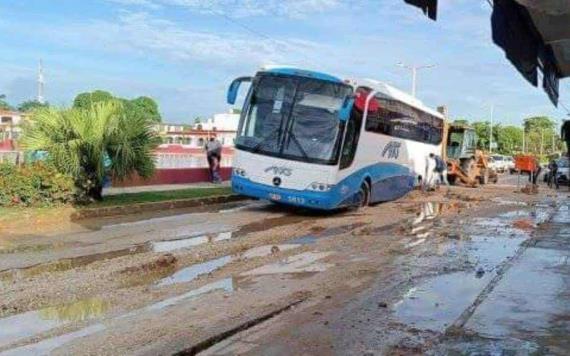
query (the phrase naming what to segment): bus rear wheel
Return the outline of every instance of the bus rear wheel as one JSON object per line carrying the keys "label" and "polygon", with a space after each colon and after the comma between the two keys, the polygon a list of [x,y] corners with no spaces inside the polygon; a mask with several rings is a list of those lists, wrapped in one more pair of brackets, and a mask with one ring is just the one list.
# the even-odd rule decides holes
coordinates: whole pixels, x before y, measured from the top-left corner
{"label": "bus rear wheel", "polygon": [[356,207],[361,208],[367,207],[370,203],[370,187],[368,183],[367,182],[363,182],[358,193],[358,199]]}

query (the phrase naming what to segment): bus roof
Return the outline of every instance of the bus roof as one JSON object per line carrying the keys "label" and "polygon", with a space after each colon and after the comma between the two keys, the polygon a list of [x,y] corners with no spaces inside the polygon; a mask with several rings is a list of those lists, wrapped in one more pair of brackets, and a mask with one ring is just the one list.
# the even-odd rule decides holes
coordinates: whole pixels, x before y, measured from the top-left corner
{"label": "bus roof", "polygon": [[428,107],[424,105],[422,101],[414,97],[403,91],[383,82],[377,80],[371,79],[358,79],[349,81],[356,87],[362,86],[366,86],[388,97],[401,102],[432,115],[437,117],[443,120],[444,116],[439,112]]}
{"label": "bus roof", "polygon": [[301,76],[334,82],[340,83],[344,83],[341,79],[331,75],[321,72],[310,70],[303,69],[292,66],[274,65],[266,65],[261,68],[261,71],[275,73],[290,75],[294,75]]}
{"label": "bus roof", "polygon": [[260,71],[265,72],[277,73],[289,75],[295,75],[335,82],[348,84],[356,88],[362,86],[368,87],[388,97],[406,104],[444,120],[444,117],[441,113],[426,106],[418,99],[396,88],[378,80],[370,79],[349,79],[343,80],[337,77],[321,72],[299,68],[294,66],[284,65],[265,65],[261,67]]}

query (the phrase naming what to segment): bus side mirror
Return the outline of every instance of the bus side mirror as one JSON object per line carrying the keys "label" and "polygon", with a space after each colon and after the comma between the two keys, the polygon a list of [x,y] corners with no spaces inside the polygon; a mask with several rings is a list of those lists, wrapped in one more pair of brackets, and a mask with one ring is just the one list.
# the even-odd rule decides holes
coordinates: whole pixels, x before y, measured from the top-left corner
{"label": "bus side mirror", "polygon": [[344,122],[348,121],[348,120],[350,116],[351,110],[354,104],[355,99],[354,96],[348,96],[343,102],[343,104],[339,112],[339,119]]}
{"label": "bus side mirror", "polygon": [[249,77],[239,77],[234,80],[230,85],[227,92],[227,103],[231,105],[234,105],[236,101],[239,89],[240,86],[242,82],[251,82],[253,78]]}

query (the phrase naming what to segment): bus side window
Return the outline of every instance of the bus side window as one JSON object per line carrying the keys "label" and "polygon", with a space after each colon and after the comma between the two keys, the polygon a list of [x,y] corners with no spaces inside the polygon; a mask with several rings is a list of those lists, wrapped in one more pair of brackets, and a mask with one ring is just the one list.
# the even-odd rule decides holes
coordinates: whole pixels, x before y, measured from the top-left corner
{"label": "bus side window", "polygon": [[362,114],[357,110],[353,107],[351,116],[347,123],[346,130],[346,134],[344,143],[341,154],[340,165],[340,169],[344,169],[350,167],[354,159],[356,151],[358,144],[360,134],[362,121]]}

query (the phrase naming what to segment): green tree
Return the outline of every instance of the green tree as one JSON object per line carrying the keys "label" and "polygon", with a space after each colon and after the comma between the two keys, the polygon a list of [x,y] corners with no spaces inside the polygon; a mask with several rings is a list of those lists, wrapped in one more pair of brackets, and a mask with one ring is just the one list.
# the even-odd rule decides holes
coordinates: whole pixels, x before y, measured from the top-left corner
{"label": "green tree", "polygon": [[514,153],[522,151],[522,137],[523,129],[519,127],[510,125],[508,126],[496,126],[497,136],[497,140],[498,148],[499,152],[509,155],[513,155]]}
{"label": "green tree", "polygon": [[469,121],[466,119],[458,118],[453,121],[453,124],[460,125],[469,125]]}
{"label": "green tree", "polygon": [[41,103],[36,100],[29,100],[22,102],[18,107],[18,111],[25,112],[30,112],[37,109],[45,107],[47,107],[50,105],[47,103]]}
{"label": "green tree", "polygon": [[4,94],[0,94],[0,110],[11,110],[13,109],[11,105],[6,101],[6,95]]}
{"label": "green tree", "polygon": [[159,112],[158,104],[151,97],[142,96],[131,100],[113,96],[110,92],[99,90],[94,90],[96,91],[78,94],[74,100],[73,107],[80,109],[88,109],[93,105],[100,102],[117,101],[123,104],[121,106],[125,114],[129,117],[138,117],[143,116],[147,119],[157,123],[161,122],[161,116]]}
{"label": "green tree", "polygon": [[478,121],[480,122],[473,122],[471,126],[473,127],[478,137],[477,148],[483,150],[488,150],[489,146],[490,124],[490,122],[486,121],[482,122]]}
{"label": "green tree", "polygon": [[555,122],[548,117],[542,116],[534,116],[536,117],[531,117],[524,119],[524,127],[526,132],[530,132],[544,130],[554,130]]}
{"label": "green tree", "polygon": [[161,122],[161,117],[157,103],[151,98],[146,96],[142,96],[131,100],[127,100],[126,109],[127,107],[127,113],[131,115],[142,115],[147,116],[148,119],[156,123]]}
{"label": "green tree", "polygon": [[542,155],[541,159],[544,160],[546,155],[559,151],[561,146],[561,141],[556,128],[556,122],[551,118],[544,116],[536,116],[527,118],[524,120],[526,151],[536,155]]}
{"label": "green tree", "polygon": [[115,99],[113,95],[106,91],[96,90],[92,92],[87,92],[78,94],[75,98],[73,104],[74,108],[87,110],[91,108],[94,104],[102,102],[106,102]]}
{"label": "green tree", "polygon": [[111,176],[118,179],[124,179],[134,173],[146,178],[153,174],[155,167],[153,156],[153,150],[160,141],[152,127],[154,123],[145,117],[129,117],[125,114],[121,103],[114,101],[94,103],[89,109],[72,108],[68,109],[42,108],[34,112],[23,130],[22,145],[27,150],[47,152],[47,160],[54,164],[59,171],[74,177],[77,188],[92,199],[101,200],[103,184],[106,177]]}

